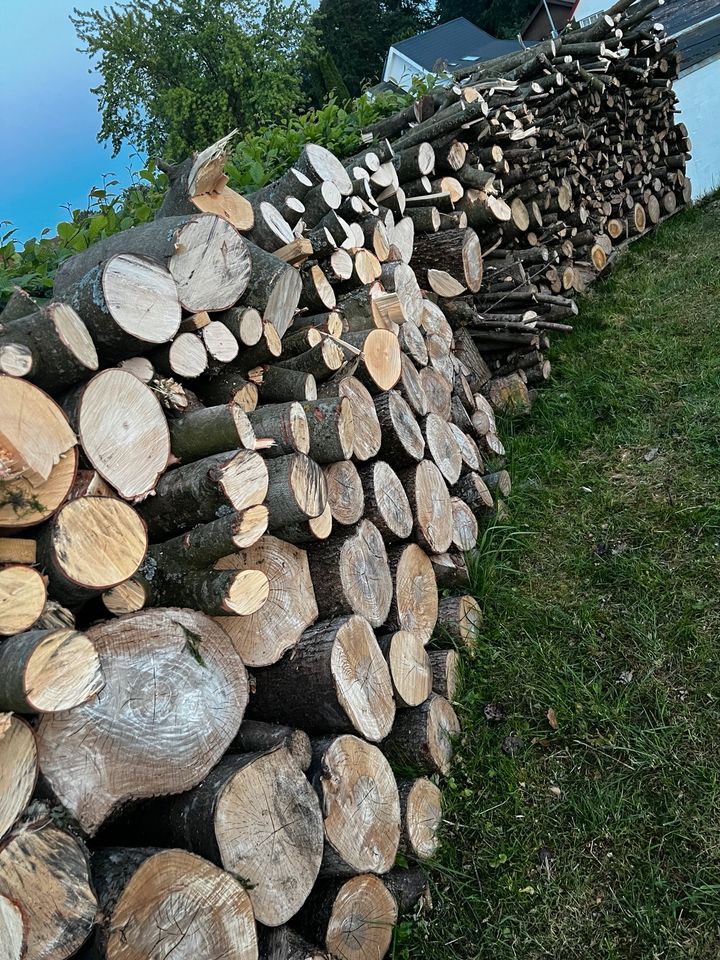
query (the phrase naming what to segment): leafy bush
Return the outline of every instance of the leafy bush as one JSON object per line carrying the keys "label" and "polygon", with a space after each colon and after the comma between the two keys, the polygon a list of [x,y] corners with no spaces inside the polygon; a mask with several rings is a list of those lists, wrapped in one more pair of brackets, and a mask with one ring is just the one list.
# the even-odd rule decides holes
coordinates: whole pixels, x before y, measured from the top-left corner
{"label": "leafy bush", "polygon": [[[6,300],[15,284],[21,286],[33,296],[42,298],[51,295],[54,271],[64,259],[106,237],[128,228],[151,220],[160,205],[167,186],[167,177],[149,160],[143,169],[133,175],[133,183],[117,193],[118,180],[110,180],[89,192],[87,209],[70,210],[69,220],[57,224],[54,237],[49,227],[43,230],[39,239],[33,238],[20,247],[14,238],[16,231],[8,221],[0,222],[9,228],[0,237],[0,303]],[[268,127],[255,134],[248,134],[236,145],[226,169],[232,187],[242,193],[249,193],[275,178],[297,159],[305,142],[321,144],[341,156],[348,156],[360,149],[360,129],[406,105],[410,95],[383,94],[372,100],[365,96],[356,101],[340,103],[332,96],[321,109],[290,117],[284,123]]]}

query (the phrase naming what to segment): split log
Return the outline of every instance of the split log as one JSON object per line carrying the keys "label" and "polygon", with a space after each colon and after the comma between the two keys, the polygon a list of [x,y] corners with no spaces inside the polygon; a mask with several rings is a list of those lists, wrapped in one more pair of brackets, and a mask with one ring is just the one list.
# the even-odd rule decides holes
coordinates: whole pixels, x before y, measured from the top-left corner
{"label": "split log", "polygon": [[380,646],[387,659],[398,709],[415,707],[424,702],[431,693],[432,677],[429,658],[424,646],[422,638],[411,632],[401,630],[379,640]]}
{"label": "split log", "polygon": [[29,630],[42,614],[47,598],[47,591],[45,581],[37,569],[26,565],[16,564],[0,568],[0,638]]}
{"label": "split log", "polygon": [[187,610],[171,609],[143,612],[95,626],[86,631],[98,653],[106,684],[95,698],[72,710],[42,717],[37,732],[39,764],[46,785],[86,834],[93,835],[107,818],[130,800],[185,791],[199,783],[222,756],[239,728],[248,700],[247,674],[227,635],[204,615]]}
{"label": "split log", "polygon": [[134,500],[142,499],[152,491],[167,466],[170,453],[170,438],[166,418],[159,401],[151,389],[128,372],[118,369],[108,369],[99,373],[67,402],[87,459],[103,478],[125,499]]}
{"label": "split log", "polygon": [[[342,460],[325,467],[324,471],[328,494],[328,504],[333,520],[345,526],[355,525],[366,513],[364,488],[357,467],[350,460]],[[372,520],[371,516],[367,518]]]}
{"label": "split log", "polygon": [[[38,760],[36,743],[32,728],[21,718],[6,713],[0,715],[0,841],[5,836],[30,802],[35,786],[38,774]],[[0,879],[0,893],[2,888]]]}
{"label": "split log", "polygon": [[229,753],[261,753],[281,747],[286,749],[295,763],[302,771],[307,772],[311,762],[311,745],[309,736],[300,729],[283,725],[266,723],[252,720],[244,720],[238,732],[229,749]]}
{"label": "split log", "polygon": [[194,410],[170,421],[169,425],[172,454],[180,463],[189,463],[216,454],[242,447],[251,450],[255,448],[255,434],[252,421],[244,411],[240,403],[232,401],[224,405]]}
{"label": "split log", "polygon": [[58,405],[40,389],[24,380],[0,375],[0,461],[5,476],[11,481],[21,477],[33,488],[48,481],[59,459],[76,445],[76,439],[65,415]]}
{"label": "split log", "polygon": [[257,941],[252,905],[248,895],[236,878],[203,859],[184,850],[159,850],[151,848],[117,848],[109,847],[92,853],[92,872],[101,909],[100,920],[91,954],[92,960],[123,960],[130,957],[171,957],[175,960],[194,960],[202,955],[222,957],[228,960],[254,960],[257,956]]}
{"label": "split log", "polygon": [[5,373],[5,351],[12,346],[19,345],[30,352],[31,368],[23,374],[42,389],[53,391],[70,386],[94,373],[98,367],[98,358],[96,349],[87,328],[75,311],[68,304],[52,303],[36,312],[18,319],[0,334],[0,370]]}
{"label": "split log", "polygon": [[449,774],[453,750],[452,740],[460,731],[459,721],[450,703],[433,692],[428,699],[416,709],[400,711],[397,715],[392,731],[385,744],[388,755],[400,762],[428,773]]}
{"label": "split log", "polygon": [[454,700],[457,690],[460,659],[456,650],[449,649],[445,650],[433,650],[429,652],[429,656],[432,670],[432,688],[434,692],[450,701]]}
{"label": "split log", "polygon": [[[166,267],[175,283],[180,304],[188,312],[225,310],[237,302],[247,285],[251,269],[251,259],[246,242],[228,222],[210,213],[164,218],[140,225],[105,238],[63,262],[57,270],[54,281],[54,297],[61,299],[71,296],[82,279],[92,270],[118,254],[153,259]],[[127,299],[127,283],[121,291]]]}
{"label": "split log", "polygon": [[437,585],[431,562],[426,553],[416,544],[408,544],[389,548],[388,560],[393,577],[394,586],[392,607],[387,619],[387,626],[393,629],[412,632],[424,643],[428,642],[436,625],[438,614],[438,596]]}
{"label": "split log", "polygon": [[386,543],[409,538],[412,531],[413,519],[409,501],[398,476],[385,461],[378,460],[362,468],[360,475],[365,504],[364,516],[375,525]]}
{"label": "split log", "polygon": [[151,802],[140,810],[146,831],[159,845],[186,849],[213,862],[235,877],[241,877],[249,896],[256,919],[267,926],[279,926],[295,915],[306,900],[317,878],[323,854],[323,822],[317,795],[285,747],[279,745],[270,751],[225,757],[196,788],[177,797]]}
{"label": "split log", "polygon": [[442,816],[440,788],[426,777],[413,780],[400,782],[398,786],[401,807],[402,827],[400,847],[406,855],[422,860],[430,860],[435,854],[439,846],[438,833]]}
{"label": "split log", "polygon": [[475,644],[483,621],[482,611],[476,599],[468,594],[463,596],[448,597],[441,599],[439,605],[437,627],[453,640],[466,647],[472,648]]}
{"label": "split log", "polygon": [[0,711],[13,711],[23,713],[48,713],[71,709],[85,702],[102,688],[104,680],[95,648],[85,634],[67,628],[50,630],[36,630],[19,634],[0,642]]}
{"label": "split log", "polygon": [[19,905],[25,924],[27,957],[48,960],[66,960],[75,954],[89,936],[96,919],[97,903],[91,883],[87,851],[77,838],[55,827],[29,823],[11,835],[0,850],[0,894]]}
{"label": "split log", "polygon": [[401,827],[398,788],[389,763],[378,748],[352,735],[313,740],[313,760],[309,776],[320,797],[326,843],[321,870],[322,875],[349,876],[355,873],[387,873],[393,865],[399,844]]}
{"label": "split log", "polygon": [[60,508],[48,526],[43,529],[38,540],[38,554],[41,565],[48,577],[54,597],[72,608],[132,577],[140,567],[147,549],[147,534],[141,518],[128,504],[110,497],[88,496],[69,501]]}
{"label": "split log", "polygon": [[293,650],[277,663],[255,672],[256,687],[249,710],[251,718],[298,726],[309,731],[342,733],[356,732],[373,742],[381,741],[390,730],[395,712],[389,670],[368,622],[358,615],[318,624],[306,630]]}
{"label": "split log", "polygon": [[386,550],[381,534],[371,521],[363,519],[354,529],[332,538],[321,545],[308,550],[308,559],[321,619],[328,619],[344,615],[357,614],[366,619],[374,627],[379,627],[386,621],[391,605],[393,588]]}
{"label": "split log", "polygon": [[436,465],[427,459],[400,472],[399,476],[407,493],[415,521],[414,534],[419,544],[433,554],[442,553],[449,549],[452,542],[453,530],[452,510],[450,494],[442,475]]}
{"label": "split log", "polygon": [[331,956],[342,957],[346,960],[379,960],[389,951],[398,914],[397,902],[379,878],[371,875],[355,876],[345,882],[331,881],[318,885],[298,919],[301,931],[312,940],[323,944]]}
{"label": "split log", "polygon": [[146,499],[139,506],[139,510],[147,525],[151,540],[157,541],[185,531],[198,524],[211,522],[222,512],[240,512],[248,507],[263,503],[268,490],[268,470],[263,458],[255,452],[240,450],[208,457],[165,474],[160,481],[153,496]]}
{"label": "split log", "polygon": [[318,609],[305,551],[274,537],[266,536],[249,549],[225,557],[216,564],[217,570],[258,570],[266,575],[269,586],[269,593],[263,606],[249,616],[216,618],[216,622],[225,630],[244,663],[253,668],[272,664],[279,660],[285,652],[294,648],[305,629],[317,619]]}

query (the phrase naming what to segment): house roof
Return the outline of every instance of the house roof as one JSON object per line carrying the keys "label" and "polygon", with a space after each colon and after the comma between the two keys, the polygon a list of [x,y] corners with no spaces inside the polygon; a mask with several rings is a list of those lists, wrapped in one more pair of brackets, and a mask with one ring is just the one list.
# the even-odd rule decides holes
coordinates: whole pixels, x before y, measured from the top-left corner
{"label": "house roof", "polygon": [[485,60],[518,51],[521,47],[516,40],[499,40],[476,26],[463,16],[435,27],[423,33],[393,44],[391,48],[428,71],[432,71],[440,60],[447,62],[449,69],[471,64],[473,60]]}
{"label": "house roof", "polygon": [[656,21],[663,24],[670,36],[677,37],[681,61],[681,72],[686,72],[708,59],[720,53],[720,0],[666,0],[665,4],[654,12],[653,16]]}

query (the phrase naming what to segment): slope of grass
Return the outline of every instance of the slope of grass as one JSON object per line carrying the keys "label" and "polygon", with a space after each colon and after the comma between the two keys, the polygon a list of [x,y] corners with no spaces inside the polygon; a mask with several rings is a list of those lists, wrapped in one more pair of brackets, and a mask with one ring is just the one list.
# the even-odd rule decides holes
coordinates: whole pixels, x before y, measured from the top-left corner
{"label": "slope of grass", "polygon": [[[453,776],[445,789],[444,847],[431,873],[435,913],[402,928],[394,950],[397,958],[588,959],[716,958],[720,953],[720,399],[720,211],[711,204],[680,215],[633,249],[616,272],[585,300],[573,335],[555,347],[552,385],[541,394],[528,421],[504,425],[514,485],[510,506],[513,527],[487,531],[474,582],[487,619],[475,658],[465,662],[464,690],[457,708],[464,725]],[[506,720],[491,726],[483,713],[487,703],[502,704]],[[508,734],[520,736],[523,746],[511,757],[501,750]]]}

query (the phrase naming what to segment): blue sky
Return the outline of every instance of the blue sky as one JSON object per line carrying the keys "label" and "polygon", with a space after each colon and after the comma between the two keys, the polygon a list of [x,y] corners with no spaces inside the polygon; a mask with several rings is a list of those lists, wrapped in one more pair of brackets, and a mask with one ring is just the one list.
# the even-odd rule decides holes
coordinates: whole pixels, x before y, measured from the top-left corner
{"label": "blue sky", "polygon": [[128,150],[113,159],[110,148],[96,143],[100,122],[96,98],[89,90],[97,81],[88,72],[89,58],[77,51],[77,38],[68,17],[74,6],[84,9],[105,5],[97,0],[0,0],[0,44],[4,79],[0,87],[0,220],[11,220],[18,229],[17,238],[23,240],[38,234],[44,226],[52,227],[66,216],[63,205],[84,206],[89,189],[102,182],[103,173],[113,173],[124,183],[129,179],[128,167],[139,169],[141,161]]}

